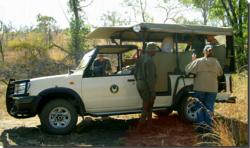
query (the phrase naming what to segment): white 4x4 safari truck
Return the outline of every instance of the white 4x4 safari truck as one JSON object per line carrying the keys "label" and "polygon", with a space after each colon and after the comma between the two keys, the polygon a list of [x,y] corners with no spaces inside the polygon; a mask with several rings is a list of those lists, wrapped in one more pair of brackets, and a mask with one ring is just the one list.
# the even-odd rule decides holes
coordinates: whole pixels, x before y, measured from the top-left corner
{"label": "white 4x4 safari truck", "polygon": [[[186,121],[193,121],[196,117],[196,111],[192,109],[193,103],[188,99],[191,95],[194,76],[188,76],[184,75],[184,68],[191,60],[192,50],[184,51],[184,45],[197,36],[201,44],[205,44],[207,35],[211,35],[218,36],[222,42],[222,45],[219,44],[214,47],[214,53],[224,69],[224,76],[219,78],[219,93],[216,100],[224,101],[231,98],[231,81],[230,72],[234,71],[233,43],[232,30],[229,28],[220,28],[205,26],[177,25],[171,24],[156,24],[143,23],[130,27],[99,27],[88,35],[88,39],[109,39],[113,45],[103,45],[97,46],[85,54],[78,67],[67,74],[28,79],[29,80],[18,80],[10,79],[6,94],[6,104],[8,113],[15,118],[26,118],[38,115],[40,119],[42,129],[48,133],[57,134],[66,134],[72,131],[76,126],[78,115],[105,116],[123,114],[137,113],[141,112],[142,102],[136,88],[136,83],[133,73],[136,58],[127,58],[132,54],[139,55],[139,48],[144,48],[147,42],[156,42],[160,47],[164,38],[169,37],[173,40],[172,49],[168,52],[161,51],[156,54],[154,58],[157,70],[157,82],[156,87],[157,95],[154,106],[155,113],[160,113],[160,111],[171,111],[176,110]],[[92,65],[98,54],[103,54],[109,58],[112,66],[112,71],[109,75],[99,76],[95,75],[96,68]]]}

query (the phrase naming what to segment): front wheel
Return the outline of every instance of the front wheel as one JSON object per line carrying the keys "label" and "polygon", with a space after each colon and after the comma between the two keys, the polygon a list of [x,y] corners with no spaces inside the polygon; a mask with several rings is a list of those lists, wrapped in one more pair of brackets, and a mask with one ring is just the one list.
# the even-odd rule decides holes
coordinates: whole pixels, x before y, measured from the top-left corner
{"label": "front wheel", "polygon": [[63,99],[55,99],[57,100],[53,100],[47,103],[39,115],[41,123],[42,130],[43,130],[48,133],[53,134],[67,134],[69,133],[75,128],[77,121],[78,118],[76,110],[73,105],[69,102]]}
{"label": "front wheel", "polygon": [[180,110],[179,108],[178,112],[185,121],[189,122],[193,122],[197,120],[197,111],[198,111],[195,106],[195,99],[190,95],[186,96],[185,96],[182,101],[181,103]]}

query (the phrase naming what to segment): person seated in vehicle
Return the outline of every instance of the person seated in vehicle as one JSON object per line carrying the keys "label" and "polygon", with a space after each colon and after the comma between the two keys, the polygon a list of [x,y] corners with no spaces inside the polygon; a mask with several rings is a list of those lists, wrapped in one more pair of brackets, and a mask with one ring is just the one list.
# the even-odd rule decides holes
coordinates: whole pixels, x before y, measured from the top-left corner
{"label": "person seated in vehicle", "polygon": [[170,52],[172,52],[173,47],[174,43],[173,42],[173,38],[171,37],[165,37],[162,43],[161,50],[161,51],[169,53]]}
{"label": "person seated in vehicle", "polygon": [[210,45],[215,46],[215,45],[219,45],[219,43],[216,38],[212,35],[208,35],[206,38],[207,41]]}
{"label": "person seated in vehicle", "polygon": [[111,64],[109,60],[110,59],[105,58],[103,54],[99,54],[98,58],[95,60],[93,65],[94,67],[94,76],[104,76],[109,75],[112,71]]}
{"label": "person seated in vehicle", "polygon": [[190,39],[187,43],[187,45],[184,51],[187,52],[191,50],[192,48],[192,41]]}

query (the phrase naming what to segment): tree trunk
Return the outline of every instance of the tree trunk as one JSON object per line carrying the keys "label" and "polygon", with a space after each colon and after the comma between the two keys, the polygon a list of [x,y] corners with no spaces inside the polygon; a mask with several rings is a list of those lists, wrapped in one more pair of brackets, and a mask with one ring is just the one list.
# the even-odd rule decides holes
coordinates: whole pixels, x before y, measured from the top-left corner
{"label": "tree trunk", "polygon": [[141,13],[143,22],[146,22],[145,13],[145,12],[146,2],[144,7],[143,9],[143,4],[142,0],[139,0],[140,4]]}
{"label": "tree trunk", "polygon": [[4,64],[5,61],[3,49],[3,45],[1,39],[0,42],[0,47],[1,59]]}

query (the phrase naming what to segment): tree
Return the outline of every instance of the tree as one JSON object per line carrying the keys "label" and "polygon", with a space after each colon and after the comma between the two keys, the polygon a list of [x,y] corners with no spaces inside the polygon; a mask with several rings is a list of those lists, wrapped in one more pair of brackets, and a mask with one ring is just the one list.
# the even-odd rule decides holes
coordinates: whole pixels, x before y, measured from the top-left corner
{"label": "tree", "polygon": [[55,26],[56,20],[52,17],[39,14],[37,16],[37,30],[42,33],[44,34],[45,44],[48,45],[49,45],[52,40],[52,31],[55,30],[56,27]]}
{"label": "tree", "polygon": [[137,17],[139,13],[140,17],[141,15],[140,19],[141,17],[141,21],[139,21],[139,22],[143,21],[141,22],[153,22],[153,16],[152,18],[148,12],[147,14],[147,7],[148,1],[146,0],[123,0],[125,6],[130,7],[132,10],[134,14],[134,18],[137,23],[138,21]]}
{"label": "tree", "polygon": [[12,28],[11,24],[8,25],[4,24],[1,20],[0,23],[0,48],[1,60],[4,64],[5,59],[4,50],[7,40],[8,42],[9,33],[12,29]]}
{"label": "tree", "polygon": [[180,0],[182,3],[188,6],[192,6],[200,10],[202,14],[203,20],[203,24],[206,25],[207,25],[208,21],[209,11],[213,6],[214,4],[214,0]]}
{"label": "tree", "polygon": [[175,22],[179,24],[195,25],[198,25],[202,23],[200,21],[196,19],[192,20],[189,20],[182,16],[179,16],[175,18]]}
{"label": "tree", "polygon": [[4,30],[5,26],[1,20],[0,22],[0,32],[1,30],[0,34],[1,32],[0,36],[1,34],[0,39],[0,51],[2,62],[4,62],[4,58],[3,45],[4,34],[5,30],[4,32],[5,28]]}
{"label": "tree", "polygon": [[220,1],[221,0],[215,0],[214,3],[213,7],[209,10],[209,17],[207,17],[211,20],[216,20],[214,21],[220,23],[220,27],[221,26],[225,27],[230,25],[230,23],[228,19],[222,4]]}
{"label": "tree", "polygon": [[101,20],[102,20],[104,24],[102,25],[107,26],[114,26],[129,25],[131,21],[132,20],[128,20],[126,19],[119,16],[121,16],[118,12],[112,11],[108,11],[101,16]]}
{"label": "tree", "polygon": [[227,15],[227,17],[230,23],[233,28],[234,37],[234,41],[236,45],[235,55],[236,59],[236,67],[238,68],[243,65],[247,63],[249,61],[247,60],[248,54],[247,49],[245,49],[244,45],[246,44],[247,36],[247,30],[248,18],[248,14],[247,1],[245,0],[220,0],[221,3]]}
{"label": "tree", "polygon": [[84,24],[83,17],[81,14],[83,11],[81,6],[80,3],[83,0],[69,0],[69,6],[70,12],[72,15],[70,21],[70,37],[71,35],[70,49],[72,57],[74,58],[75,64],[78,64],[80,61],[84,53],[83,52],[84,50],[87,46],[85,42],[85,39],[87,34],[90,30],[89,27],[88,27]]}
{"label": "tree", "polygon": [[174,0],[162,0],[157,4],[157,8],[159,8],[163,10],[165,14],[165,20],[164,18],[163,23],[165,23],[170,20],[175,21],[173,22],[178,23],[179,20],[181,16],[180,15],[182,11],[183,13],[183,8],[179,2]]}

